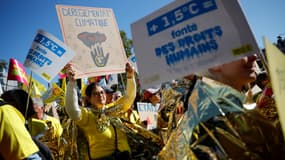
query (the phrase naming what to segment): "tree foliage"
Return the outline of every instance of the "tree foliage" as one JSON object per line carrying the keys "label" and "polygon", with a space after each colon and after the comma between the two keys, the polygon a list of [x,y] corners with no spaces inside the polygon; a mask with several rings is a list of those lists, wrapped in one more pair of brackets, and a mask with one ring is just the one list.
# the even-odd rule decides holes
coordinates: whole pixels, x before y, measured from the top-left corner
{"label": "tree foliage", "polygon": [[125,31],[121,30],[120,29],[120,33],[123,44],[126,54],[127,58],[128,57],[132,54],[133,43],[132,40],[128,38]]}

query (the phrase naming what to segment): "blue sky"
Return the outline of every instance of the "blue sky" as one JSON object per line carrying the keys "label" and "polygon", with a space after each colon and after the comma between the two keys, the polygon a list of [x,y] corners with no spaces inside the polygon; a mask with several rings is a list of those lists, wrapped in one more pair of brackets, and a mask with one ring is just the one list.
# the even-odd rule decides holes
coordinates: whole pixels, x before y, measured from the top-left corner
{"label": "blue sky", "polygon": [[[134,22],[173,1],[174,0],[24,0],[26,1],[18,0],[0,0],[0,7],[0,59],[5,59],[8,63],[10,58],[14,58],[23,64],[34,37],[38,29],[42,29],[52,34],[62,41],[62,36],[56,12],[55,5],[57,4],[108,8],[112,8],[115,14],[119,29],[124,30],[127,34],[128,38],[132,38],[131,33],[130,25]],[[284,0],[276,0],[272,1],[266,0],[239,0],[242,8],[255,37],[260,48],[263,48],[262,36],[268,37],[271,42],[276,42],[277,38],[276,38],[280,33],[282,37],[285,37],[285,22],[283,17],[285,2]],[[35,76],[35,78],[44,83],[39,77]],[[29,74],[29,70],[26,70]]]}

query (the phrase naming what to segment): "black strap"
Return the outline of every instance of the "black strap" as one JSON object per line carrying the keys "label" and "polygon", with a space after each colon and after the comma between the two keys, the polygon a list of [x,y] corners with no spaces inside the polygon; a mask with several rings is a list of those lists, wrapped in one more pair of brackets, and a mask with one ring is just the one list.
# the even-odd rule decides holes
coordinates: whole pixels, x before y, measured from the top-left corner
{"label": "black strap", "polygon": [[115,151],[118,151],[118,145],[117,138],[117,134],[116,127],[112,124],[111,124],[114,130],[115,136]]}
{"label": "black strap", "polygon": [[6,104],[8,104],[8,103],[2,100],[0,100],[0,106],[2,106]]}
{"label": "black strap", "polygon": [[196,75],[194,75],[194,79],[192,81],[187,93],[185,98],[184,101],[184,111],[185,113],[188,109],[188,100],[191,95],[195,85],[198,79],[198,76]]}

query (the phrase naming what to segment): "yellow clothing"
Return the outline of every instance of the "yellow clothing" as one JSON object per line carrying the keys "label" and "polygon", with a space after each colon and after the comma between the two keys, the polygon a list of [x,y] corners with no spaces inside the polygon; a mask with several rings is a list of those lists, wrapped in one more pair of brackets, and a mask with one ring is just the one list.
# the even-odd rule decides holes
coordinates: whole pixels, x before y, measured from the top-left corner
{"label": "yellow clothing", "polygon": [[62,136],[63,129],[61,125],[59,120],[51,116],[47,115],[46,114],[46,119],[43,120],[46,122],[51,122],[51,125],[54,129],[54,135],[53,133],[52,138],[57,138],[59,141],[61,134]]}
{"label": "yellow clothing", "polygon": [[[123,118],[134,124],[140,124],[140,119],[139,114],[136,110],[132,109],[130,109],[132,110],[125,113]],[[130,112],[132,113],[129,113]]]}
{"label": "yellow clothing", "polygon": [[[115,150],[115,134],[112,124],[102,132],[99,132],[96,127],[97,125],[96,123],[98,119],[94,113],[89,109],[85,108],[81,108],[81,114],[80,119],[75,121],[78,126],[82,129],[86,137],[89,144],[89,149],[91,158],[94,159],[103,157],[111,155]],[[126,90],[126,95],[122,97],[116,101],[105,106],[107,107],[105,108],[118,107],[120,111],[116,111],[110,114],[114,116],[118,115],[119,113],[127,111],[132,105],[136,95],[136,87],[134,79],[128,81],[127,89]],[[118,149],[121,151],[129,151],[130,153],[130,148],[128,142],[126,134],[120,130],[121,129],[116,128],[117,134],[117,139]]]}
{"label": "yellow clothing", "polygon": [[[58,119],[57,119],[53,117],[48,115],[44,115],[44,119],[43,120],[32,118],[32,122],[30,128],[29,126],[30,130],[32,136],[36,136],[40,134],[44,134],[50,127],[52,127],[54,131],[52,133],[52,137],[49,138],[53,139],[55,138],[59,140],[61,135],[63,131],[63,129]],[[51,126],[48,125],[49,122]]]}
{"label": "yellow clothing", "polygon": [[33,141],[29,133],[25,127],[24,122],[25,124],[25,120],[23,116],[17,109],[12,106],[8,105],[4,105],[0,107],[0,153],[3,158],[9,160],[18,160],[23,159],[39,151],[38,147],[36,145]]}
{"label": "yellow clothing", "polygon": [[37,119],[33,118],[32,119],[31,123],[29,123],[29,130],[30,134],[34,137],[39,137],[41,135],[45,134],[45,133],[48,129],[48,127],[46,123],[42,120]]}
{"label": "yellow clothing", "polygon": [[[115,133],[113,128],[111,124],[105,131],[102,132],[102,133],[97,130],[95,126],[96,126],[96,122],[97,118],[95,117],[94,113],[86,108],[82,108],[81,110],[82,118],[80,121],[76,121],[76,123],[83,131],[84,132],[88,142],[89,142],[89,146],[90,156],[93,158],[98,158],[106,156],[111,155],[115,149]],[[120,151],[130,151],[130,147],[129,147],[126,135],[120,129],[116,128],[117,134],[117,139],[118,147]]]}

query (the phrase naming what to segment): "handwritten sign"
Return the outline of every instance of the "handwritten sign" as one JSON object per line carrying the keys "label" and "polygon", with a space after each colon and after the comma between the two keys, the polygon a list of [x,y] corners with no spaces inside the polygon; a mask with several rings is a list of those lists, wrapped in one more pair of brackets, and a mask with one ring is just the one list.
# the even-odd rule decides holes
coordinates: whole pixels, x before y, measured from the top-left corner
{"label": "handwritten sign", "polygon": [[127,61],[127,59],[114,14],[112,9],[108,8],[80,7],[82,6],[70,6],[56,5],[57,12],[63,36],[64,42],[78,53],[72,60],[73,65],[76,73],[75,78],[91,77],[109,74],[120,73],[125,72],[125,64]]}
{"label": "handwritten sign", "polygon": [[52,35],[40,29],[35,37],[30,50],[29,50],[28,54],[24,63],[24,66],[29,68],[34,72],[36,73],[45,80],[49,82],[53,79],[68,62],[74,57],[75,53],[70,49],[62,42]]}
{"label": "handwritten sign", "polygon": [[281,52],[278,48],[271,43],[269,42],[267,38],[264,38],[264,41],[268,63],[272,85],[276,102],[278,112],[282,127],[283,131],[284,134],[285,132],[285,107],[284,109],[285,103],[284,101],[285,95],[285,54]]}
{"label": "handwritten sign", "polygon": [[135,53],[136,53],[138,68],[143,89],[151,86],[187,75],[212,66],[240,58],[244,56],[256,53],[259,51],[258,47],[251,31],[237,1],[219,0],[193,0],[189,1],[175,1],[153,13],[139,20],[131,25]]}
{"label": "handwritten sign", "polygon": [[138,114],[139,112],[140,120],[142,121],[146,121],[147,123],[147,129],[152,129],[157,128],[157,121],[158,111],[160,104],[156,104],[155,106],[150,103],[137,102]]}

